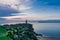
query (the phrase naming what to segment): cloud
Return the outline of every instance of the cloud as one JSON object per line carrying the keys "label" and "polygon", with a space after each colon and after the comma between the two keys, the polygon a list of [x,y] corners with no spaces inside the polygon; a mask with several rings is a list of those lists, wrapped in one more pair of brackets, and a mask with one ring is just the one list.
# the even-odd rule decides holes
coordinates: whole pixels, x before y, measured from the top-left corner
{"label": "cloud", "polygon": [[11,6],[8,5],[0,5],[0,16],[8,16],[12,14],[13,13],[18,13],[20,12],[9,7]]}
{"label": "cloud", "polygon": [[24,20],[26,15],[24,11],[28,10],[32,8],[32,2],[33,4],[32,0],[0,0],[0,24],[5,23],[15,22],[23,19]]}
{"label": "cloud", "polygon": [[21,12],[21,10],[30,8],[31,0],[1,0],[0,3],[1,4],[8,5],[12,8],[18,10],[20,10]]}
{"label": "cloud", "polygon": [[0,0],[0,16],[11,16],[11,14],[17,14],[26,10],[31,8],[30,3],[31,5],[30,0]]}

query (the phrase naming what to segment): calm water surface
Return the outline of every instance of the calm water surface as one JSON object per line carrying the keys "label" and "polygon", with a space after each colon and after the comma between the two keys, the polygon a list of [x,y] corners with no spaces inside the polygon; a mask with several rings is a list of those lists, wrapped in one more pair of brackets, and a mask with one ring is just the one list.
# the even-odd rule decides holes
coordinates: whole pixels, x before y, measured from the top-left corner
{"label": "calm water surface", "polygon": [[55,37],[60,37],[60,23],[33,23],[33,27],[35,32],[39,34],[43,34],[44,36]]}

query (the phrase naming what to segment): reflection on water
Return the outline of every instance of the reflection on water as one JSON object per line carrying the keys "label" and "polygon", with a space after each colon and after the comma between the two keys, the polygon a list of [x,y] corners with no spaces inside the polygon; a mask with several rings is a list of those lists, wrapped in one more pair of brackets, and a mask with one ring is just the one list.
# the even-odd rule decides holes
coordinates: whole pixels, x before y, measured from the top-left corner
{"label": "reflection on water", "polygon": [[35,32],[39,34],[42,34],[46,36],[56,37],[60,37],[60,23],[33,23],[33,27]]}

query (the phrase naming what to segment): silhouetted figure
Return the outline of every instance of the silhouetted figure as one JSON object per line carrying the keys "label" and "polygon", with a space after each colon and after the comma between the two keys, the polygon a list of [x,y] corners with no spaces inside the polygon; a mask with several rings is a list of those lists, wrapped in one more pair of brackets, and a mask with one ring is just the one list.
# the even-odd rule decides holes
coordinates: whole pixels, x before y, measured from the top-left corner
{"label": "silhouetted figure", "polygon": [[26,25],[28,23],[27,19],[26,21]]}

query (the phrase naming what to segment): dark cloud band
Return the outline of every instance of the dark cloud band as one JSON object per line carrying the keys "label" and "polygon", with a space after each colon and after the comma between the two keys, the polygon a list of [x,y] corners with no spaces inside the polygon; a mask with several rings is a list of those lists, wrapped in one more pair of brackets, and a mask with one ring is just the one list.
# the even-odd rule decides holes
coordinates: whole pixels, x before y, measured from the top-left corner
{"label": "dark cloud band", "polygon": [[9,7],[9,5],[0,5],[0,17],[3,16],[9,16],[13,13],[19,13],[19,11]]}

